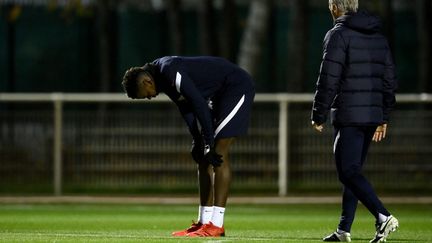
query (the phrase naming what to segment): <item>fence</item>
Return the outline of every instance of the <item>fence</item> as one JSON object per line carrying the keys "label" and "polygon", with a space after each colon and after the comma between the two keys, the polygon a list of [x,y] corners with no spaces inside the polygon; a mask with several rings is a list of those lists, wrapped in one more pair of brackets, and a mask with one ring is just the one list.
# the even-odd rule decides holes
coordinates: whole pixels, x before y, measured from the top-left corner
{"label": "fence", "polygon": [[[116,192],[138,193],[187,192],[195,189],[196,179],[195,165],[189,155],[190,136],[174,105],[165,96],[149,101],[131,101],[122,94],[14,94],[0,93],[0,193],[53,193],[59,195],[67,193]],[[246,137],[237,139],[231,153],[234,178],[233,187],[234,193],[276,193],[283,196],[290,192],[331,191],[339,188],[332,157],[332,134],[329,124],[324,134],[317,134],[311,128],[309,118],[312,94],[258,94],[255,100],[249,133]],[[398,108],[393,114],[388,137],[383,143],[372,146],[365,172],[379,190],[402,193],[431,193],[432,189],[429,179],[432,174],[432,146],[431,110],[432,96],[428,94],[405,94],[397,96]]]}

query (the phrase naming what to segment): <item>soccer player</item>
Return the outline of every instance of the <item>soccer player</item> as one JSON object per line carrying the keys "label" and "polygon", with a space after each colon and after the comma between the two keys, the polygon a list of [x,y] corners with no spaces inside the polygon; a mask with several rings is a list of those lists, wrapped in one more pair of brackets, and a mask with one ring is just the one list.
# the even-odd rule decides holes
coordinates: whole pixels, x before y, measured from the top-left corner
{"label": "soccer player", "polygon": [[358,0],[329,0],[329,8],[335,22],[334,27],[326,34],[323,45],[323,57],[314,100],[311,118],[313,128],[321,132],[329,111],[331,108],[331,120],[334,127],[334,153],[339,180],[343,184],[342,213],[337,231],[322,239],[329,242],[351,241],[350,231],[359,199],[376,219],[376,236],[369,242],[384,242],[391,231],[395,231],[398,226],[398,221],[384,206],[375,193],[371,185],[361,172],[371,140],[378,142],[385,138],[389,120],[389,113],[395,103],[395,91],[397,84],[393,59],[387,40],[379,31],[381,26],[380,20],[366,12],[358,11]]}
{"label": "soccer player", "polygon": [[254,84],[249,74],[237,66],[224,59],[216,57],[193,57],[167,56],[155,60],[140,67],[133,67],[126,71],[122,84],[128,96],[133,99],[139,99],[156,97],[160,92],[164,92],[178,107],[181,114],[186,122],[193,139],[191,153],[192,157],[198,165],[198,171],[200,202],[198,213],[198,222],[194,223],[187,229],[172,233],[173,236],[204,237],[216,237],[225,235],[224,224],[224,216],[231,178],[231,171],[229,159],[229,149],[236,136],[244,135],[247,131],[251,108],[255,93]]}

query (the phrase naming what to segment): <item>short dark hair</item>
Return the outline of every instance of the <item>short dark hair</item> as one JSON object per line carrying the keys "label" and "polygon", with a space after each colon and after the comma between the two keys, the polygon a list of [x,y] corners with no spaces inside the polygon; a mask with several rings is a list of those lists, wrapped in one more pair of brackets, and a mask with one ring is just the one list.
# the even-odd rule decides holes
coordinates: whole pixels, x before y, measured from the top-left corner
{"label": "short dark hair", "polygon": [[127,94],[128,97],[133,98],[137,98],[138,90],[137,80],[140,75],[145,74],[149,75],[151,78],[155,79],[157,76],[157,69],[155,65],[150,63],[146,63],[143,67],[133,67],[127,70],[123,77],[122,85],[123,85],[124,90]]}
{"label": "short dark hair", "polygon": [[128,69],[124,75],[123,78],[122,85],[124,90],[127,94],[128,97],[133,98],[137,98],[138,89],[137,86],[137,80],[140,75],[144,73],[145,73],[145,71],[143,67],[133,67],[129,69]]}

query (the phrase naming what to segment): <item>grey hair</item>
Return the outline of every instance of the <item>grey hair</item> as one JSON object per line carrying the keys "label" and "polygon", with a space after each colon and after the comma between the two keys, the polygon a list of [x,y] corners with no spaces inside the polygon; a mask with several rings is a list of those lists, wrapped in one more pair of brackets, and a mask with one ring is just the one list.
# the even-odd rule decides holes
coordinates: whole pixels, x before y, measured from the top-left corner
{"label": "grey hair", "polygon": [[345,13],[348,12],[357,12],[358,8],[358,0],[329,0],[329,4],[335,4],[338,8],[341,11]]}

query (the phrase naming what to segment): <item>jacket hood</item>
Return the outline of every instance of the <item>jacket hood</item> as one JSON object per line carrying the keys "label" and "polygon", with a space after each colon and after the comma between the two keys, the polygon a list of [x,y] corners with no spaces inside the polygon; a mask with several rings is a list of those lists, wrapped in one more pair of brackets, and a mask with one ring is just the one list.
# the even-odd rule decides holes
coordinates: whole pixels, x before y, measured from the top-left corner
{"label": "jacket hood", "polygon": [[382,26],[381,22],[379,18],[365,11],[359,11],[355,13],[353,12],[349,12],[346,14],[340,17],[335,20],[335,24],[341,24],[347,27],[356,31],[364,33],[371,34],[378,32],[381,30]]}

